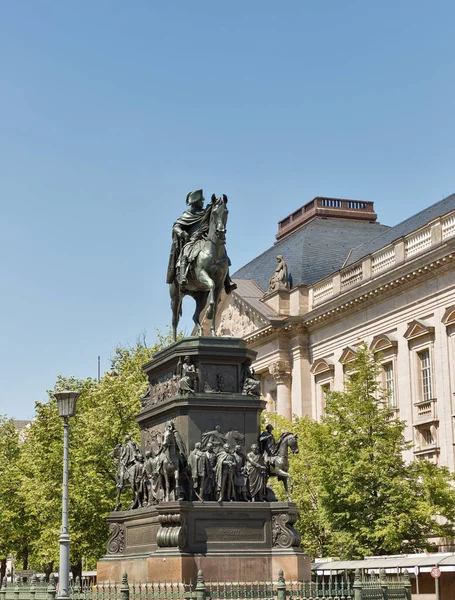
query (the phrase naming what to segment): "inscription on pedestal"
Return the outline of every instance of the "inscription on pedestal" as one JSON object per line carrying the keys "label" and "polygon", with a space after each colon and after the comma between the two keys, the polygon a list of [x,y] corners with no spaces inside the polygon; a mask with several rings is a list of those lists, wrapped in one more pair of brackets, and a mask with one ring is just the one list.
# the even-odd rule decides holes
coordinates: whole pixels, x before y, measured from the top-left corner
{"label": "inscription on pedestal", "polygon": [[158,523],[144,525],[128,527],[127,532],[127,542],[128,546],[142,546],[146,545],[155,544],[159,525]]}
{"label": "inscription on pedestal", "polygon": [[195,539],[196,543],[211,542],[211,543],[224,542],[237,542],[241,543],[256,542],[265,542],[265,531],[264,522],[248,523],[248,526],[243,522],[236,524],[220,526],[219,521],[204,521],[196,523]]}

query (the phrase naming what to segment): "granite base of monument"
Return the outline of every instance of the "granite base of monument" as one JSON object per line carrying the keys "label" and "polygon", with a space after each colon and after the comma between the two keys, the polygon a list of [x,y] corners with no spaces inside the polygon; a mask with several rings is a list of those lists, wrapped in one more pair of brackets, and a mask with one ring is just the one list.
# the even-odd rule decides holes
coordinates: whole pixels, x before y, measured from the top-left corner
{"label": "granite base of monument", "polygon": [[131,582],[158,581],[195,581],[198,569],[202,569],[206,580],[233,582],[270,581],[277,580],[279,569],[283,570],[287,580],[310,580],[310,561],[300,548],[300,536],[293,526],[298,517],[297,507],[292,503],[278,502],[251,503],[237,502],[168,502],[156,506],[129,511],[111,513],[108,518],[111,534],[108,543],[108,555],[97,563],[98,582],[120,581],[122,573],[126,571]]}

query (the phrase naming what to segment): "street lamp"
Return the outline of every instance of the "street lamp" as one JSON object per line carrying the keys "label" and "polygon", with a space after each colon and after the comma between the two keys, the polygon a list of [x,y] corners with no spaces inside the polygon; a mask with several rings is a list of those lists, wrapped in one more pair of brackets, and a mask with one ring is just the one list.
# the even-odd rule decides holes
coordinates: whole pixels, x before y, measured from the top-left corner
{"label": "street lamp", "polygon": [[69,440],[69,417],[74,417],[77,399],[81,393],[74,391],[65,390],[63,391],[54,393],[57,403],[59,416],[63,418],[64,436],[63,471],[62,500],[62,521],[61,534],[59,539],[60,549],[58,596],[59,599],[70,599],[69,581],[70,563],[70,538],[68,528],[68,462]]}

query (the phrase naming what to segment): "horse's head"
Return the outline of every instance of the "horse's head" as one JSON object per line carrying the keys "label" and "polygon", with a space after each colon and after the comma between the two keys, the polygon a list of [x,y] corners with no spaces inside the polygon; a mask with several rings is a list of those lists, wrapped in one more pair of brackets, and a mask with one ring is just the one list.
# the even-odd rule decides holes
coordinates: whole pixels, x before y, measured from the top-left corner
{"label": "horse's head", "polygon": [[[293,454],[297,454],[299,452],[298,443],[298,435],[290,432],[284,432],[277,441],[276,446],[276,454],[286,455],[289,448]],[[279,451],[282,450],[282,452]]]}
{"label": "horse's head", "polygon": [[299,453],[298,441],[298,437],[297,434],[291,434],[288,440],[288,446],[293,454],[295,454]]}
{"label": "horse's head", "polygon": [[223,194],[223,196],[219,198],[216,198],[215,194],[212,194],[211,201],[212,199],[212,210],[210,227],[214,232],[216,236],[221,242],[225,242],[226,238],[226,226],[228,214],[227,203],[228,200],[226,195]]}
{"label": "horse's head", "polygon": [[115,447],[110,454],[110,457],[113,458],[118,458],[120,457],[122,445],[119,442]]}

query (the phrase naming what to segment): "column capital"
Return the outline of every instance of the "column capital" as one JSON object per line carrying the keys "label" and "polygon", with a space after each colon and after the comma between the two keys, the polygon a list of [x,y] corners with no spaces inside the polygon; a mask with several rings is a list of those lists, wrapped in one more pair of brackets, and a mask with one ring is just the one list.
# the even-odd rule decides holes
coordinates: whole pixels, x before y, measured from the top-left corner
{"label": "column capital", "polygon": [[286,384],[290,382],[291,376],[291,364],[289,361],[281,360],[273,363],[269,366],[269,372],[275,379],[276,383],[281,384]]}

